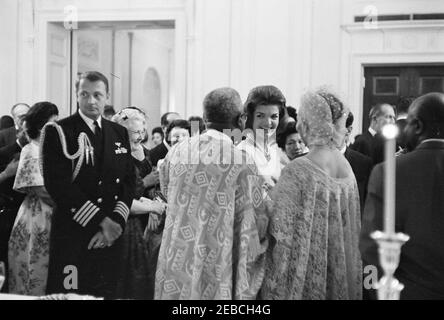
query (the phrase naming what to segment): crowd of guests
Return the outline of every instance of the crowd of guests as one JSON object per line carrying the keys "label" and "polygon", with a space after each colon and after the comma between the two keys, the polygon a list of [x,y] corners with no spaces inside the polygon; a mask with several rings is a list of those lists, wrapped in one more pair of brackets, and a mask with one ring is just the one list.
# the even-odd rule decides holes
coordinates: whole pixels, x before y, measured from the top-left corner
{"label": "crowd of guests", "polygon": [[[58,121],[58,107],[48,101],[32,105],[18,104],[11,109],[12,118],[1,118],[0,145],[0,184],[2,195],[0,260],[7,262],[8,276],[3,292],[37,296],[55,293],[72,292],[114,299],[350,299],[374,298],[374,292],[363,286],[363,265],[379,266],[376,244],[368,237],[372,231],[382,229],[382,176],[384,153],[381,128],[396,121],[396,108],[388,104],[377,104],[370,111],[370,127],[351,144],[353,115],[338,95],[326,88],[308,91],[302,96],[298,110],[288,105],[284,96],[274,85],[252,88],[244,104],[235,89],[217,88],[204,97],[202,115],[185,120],[176,112],[165,113],[160,120],[162,126],[147,132],[147,122],[152,121],[142,108],[131,106],[117,110],[106,104],[109,94],[108,79],[97,71],[80,75],[76,88],[79,109],[74,115]],[[419,98],[402,100],[403,120],[399,125],[405,128],[399,140],[398,166],[407,173],[398,175],[397,205],[403,213],[397,213],[396,228],[412,237],[403,250],[397,276],[406,286],[404,298],[444,298],[444,279],[439,269],[444,262],[443,234],[444,228],[443,207],[440,194],[444,189],[442,160],[444,156],[444,94],[432,93]]]}

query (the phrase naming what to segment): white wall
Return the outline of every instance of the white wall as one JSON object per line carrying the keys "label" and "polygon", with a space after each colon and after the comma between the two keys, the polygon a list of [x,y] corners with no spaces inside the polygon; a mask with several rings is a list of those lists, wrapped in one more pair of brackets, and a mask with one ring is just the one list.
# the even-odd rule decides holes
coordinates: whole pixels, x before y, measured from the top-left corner
{"label": "white wall", "polygon": [[17,70],[17,26],[18,2],[15,0],[1,0],[0,21],[0,102],[0,115],[10,114],[10,108],[17,102],[17,89],[16,85],[17,77],[16,78]]}
{"label": "white wall", "polygon": [[[307,88],[327,83],[342,94],[356,116],[356,134],[361,130],[362,95],[361,76],[363,63],[374,61],[384,63],[396,61],[417,62],[420,57],[440,58],[444,36],[439,23],[429,22],[436,27],[418,27],[413,23],[402,23],[404,28],[393,29],[393,23],[379,23],[379,30],[367,30],[360,24],[353,23],[354,15],[364,15],[366,6],[374,5],[378,14],[444,13],[444,1],[440,0],[153,0],[79,0],[75,2],[79,8],[81,16],[91,18],[98,14],[103,19],[130,15],[135,16],[140,11],[147,15],[151,12],[167,17],[176,14],[184,16],[179,29],[185,32],[175,34],[176,43],[185,42],[175,48],[176,58],[185,61],[175,65],[176,71],[182,67],[187,78],[176,79],[174,88],[185,92],[172,108],[180,112],[184,117],[201,114],[203,96],[215,87],[230,86],[238,89],[244,100],[251,87],[262,84],[273,84],[281,88],[291,105],[298,106],[300,94]],[[8,91],[8,97],[0,97],[1,101],[16,101],[30,96],[39,98],[38,67],[29,66],[36,58],[27,37],[35,33],[30,29],[29,0],[19,0],[24,9],[19,13],[26,22],[18,22],[19,38],[9,37],[8,48],[18,48],[17,77],[20,81],[20,89]],[[72,2],[67,0],[36,0],[38,15],[61,13],[64,6]],[[419,39],[417,46],[406,53],[397,43],[413,35]],[[2,11],[10,23],[0,22],[11,30],[10,22],[16,11],[12,0],[3,0],[10,4]],[[0,50],[1,57],[13,61],[13,53]],[[393,40],[394,45],[391,49],[385,45]],[[424,39],[429,39],[433,43],[424,45]],[[371,60],[369,55],[378,56],[377,60]],[[0,41],[0,45],[5,49],[5,41]],[[3,30],[2,37],[8,37]],[[371,54],[366,51],[371,46]],[[363,60],[362,54],[369,56]]]}

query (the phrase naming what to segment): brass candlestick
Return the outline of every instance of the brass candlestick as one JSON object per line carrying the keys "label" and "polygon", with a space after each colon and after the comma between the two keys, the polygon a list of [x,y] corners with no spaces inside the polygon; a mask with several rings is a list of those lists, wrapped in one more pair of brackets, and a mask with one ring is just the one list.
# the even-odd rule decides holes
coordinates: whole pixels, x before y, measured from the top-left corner
{"label": "brass candlestick", "polygon": [[409,240],[409,236],[402,233],[392,234],[379,231],[371,233],[371,237],[378,243],[379,250],[378,248],[380,263],[385,275],[377,282],[376,288],[378,291],[378,300],[399,300],[400,294],[404,287],[394,276],[394,274],[399,265],[400,255],[402,245]]}

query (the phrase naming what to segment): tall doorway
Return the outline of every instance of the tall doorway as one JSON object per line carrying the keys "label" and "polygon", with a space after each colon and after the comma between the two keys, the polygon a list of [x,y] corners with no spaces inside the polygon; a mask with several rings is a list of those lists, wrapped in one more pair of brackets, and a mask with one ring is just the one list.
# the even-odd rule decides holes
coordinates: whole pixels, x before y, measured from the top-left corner
{"label": "tall doorway", "polygon": [[110,99],[106,102],[117,111],[124,107],[132,105],[137,106],[145,111],[149,118],[149,129],[160,124],[160,117],[163,112],[175,109],[175,82],[176,78],[175,65],[175,20],[152,20],[150,21],[120,21],[78,22],[78,29],[72,30],[65,29],[63,23],[57,22],[48,23],[47,62],[47,97],[58,105],[62,117],[76,112],[77,108],[74,84],[81,72],[90,71],[98,71],[104,74],[109,80],[110,92]]}
{"label": "tall doorway", "polygon": [[365,81],[363,123],[363,131],[369,127],[370,122],[368,117],[371,107],[378,103],[387,103],[396,105],[400,97],[417,97],[430,92],[444,92],[444,64],[439,65],[399,65],[377,66],[365,67],[364,70]]}

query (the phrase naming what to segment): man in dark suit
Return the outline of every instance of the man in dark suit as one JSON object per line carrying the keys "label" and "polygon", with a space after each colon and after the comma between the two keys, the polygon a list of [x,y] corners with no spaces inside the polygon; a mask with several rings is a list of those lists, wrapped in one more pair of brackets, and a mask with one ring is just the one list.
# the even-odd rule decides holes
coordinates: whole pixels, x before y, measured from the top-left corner
{"label": "man in dark suit", "polygon": [[381,132],[382,129],[386,124],[395,123],[395,112],[393,106],[386,104],[376,104],[371,110],[369,114],[370,122],[370,128],[361,135],[357,136],[354,143],[350,148],[361,153],[371,158],[374,165],[378,164],[384,160],[384,141]]}
{"label": "man in dark suit", "polygon": [[14,105],[11,109],[11,114],[14,120],[15,126],[6,129],[0,130],[0,148],[9,145],[13,144],[17,139],[18,133],[22,130],[22,126],[24,117],[30,108],[27,104],[23,103],[19,103]]}
{"label": "man in dark suit", "polygon": [[[402,232],[410,236],[410,240],[402,247],[400,261],[395,276],[405,287],[401,294],[401,299],[444,299],[444,174],[444,93],[430,93],[415,100],[409,110],[405,131],[407,146],[411,152],[396,158],[396,217],[395,224],[396,232]],[[369,182],[367,199],[363,219],[360,247],[364,265],[372,265],[379,266],[379,262],[376,243],[369,237],[374,230],[383,230],[383,205],[384,201],[383,184],[383,163],[374,168]],[[380,270],[379,277],[383,275]]]}
{"label": "man in dark suit", "polygon": [[[47,292],[51,293],[70,292],[113,298],[118,277],[121,241],[120,237],[125,226],[133,198],[135,183],[134,165],[127,131],[124,127],[100,117],[109,95],[107,78],[97,72],[88,72],[81,75],[79,81],[76,85],[79,111],[75,114],[58,122],[58,125],[47,126],[43,138],[43,171],[45,186],[56,204],[52,219],[50,260]],[[69,158],[80,149],[80,156],[75,159]]]}
{"label": "man in dark suit", "polygon": [[175,120],[176,120],[180,119],[180,115],[178,113],[174,112],[169,112],[164,114],[163,114],[161,118],[161,126],[164,133],[164,141],[149,151],[149,156],[151,161],[154,166],[157,166],[158,161],[164,159],[166,156],[170,148],[170,146],[168,142],[169,137],[166,136],[166,131],[169,125]]}
{"label": "man in dark suit", "polygon": [[404,131],[407,121],[407,115],[409,107],[414,100],[414,98],[412,97],[400,97],[396,107],[397,111],[397,117],[396,124],[399,130],[399,133],[397,138],[397,142],[398,148],[403,149],[406,147],[406,141]]}
{"label": "man in dark suit", "polygon": [[371,158],[352,149],[347,146],[348,140],[351,133],[353,129],[352,124],[353,126],[354,117],[352,113],[350,112],[347,118],[346,123],[347,132],[345,142],[342,148],[340,149],[350,164],[357,181],[359,191],[361,208],[361,214],[362,214],[366,197],[368,180],[373,166]]}
{"label": "man in dark suit", "polygon": [[[15,172],[17,168],[19,158],[22,147],[28,143],[23,127],[23,120],[30,107],[26,104],[20,103],[15,105],[11,109],[11,113],[13,117],[15,125],[9,128],[0,131],[0,171],[5,178],[0,181],[0,261],[4,261],[7,267],[8,249],[8,244],[11,231],[19,208],[24,198],[23,193],[16,192],[13,188],[15,177]],[[6,282],[2,289],[3,292],[7,292],[8,285]]]}

